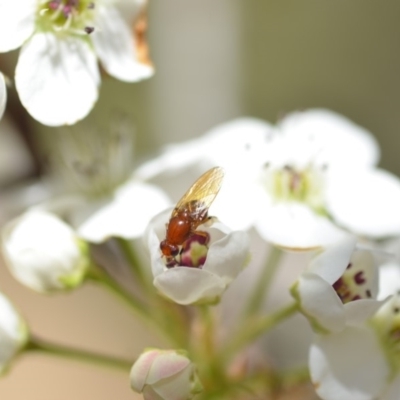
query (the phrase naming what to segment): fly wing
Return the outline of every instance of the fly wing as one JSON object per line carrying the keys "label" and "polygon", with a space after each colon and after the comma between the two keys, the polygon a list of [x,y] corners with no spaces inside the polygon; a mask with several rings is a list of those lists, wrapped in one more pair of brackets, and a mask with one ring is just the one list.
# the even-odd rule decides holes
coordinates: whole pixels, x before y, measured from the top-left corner
{"label": "fly wing", "polygon": [[182,197],[177,204],[172,213],[172,218],[183,211],[189,211],[193,217],[205,214],[217,195],[221,187],[224,171],[222,167],[215,167],[202,174],[197,180]]}

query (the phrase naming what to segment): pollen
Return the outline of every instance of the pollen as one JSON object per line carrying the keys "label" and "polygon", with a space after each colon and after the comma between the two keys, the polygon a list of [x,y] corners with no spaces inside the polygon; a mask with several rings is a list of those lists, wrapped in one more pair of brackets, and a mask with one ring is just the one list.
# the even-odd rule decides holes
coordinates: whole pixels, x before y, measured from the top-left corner
{"label": "pollen", "polygon": [[56,33],[66,33],[78,35],[85,35],[90,34],[96,29],[93,25],[95,6],[95,2],[86,0],[45,0],[39,2],[38,16],[37,21],[38,28],[47,31],[52,31]]}

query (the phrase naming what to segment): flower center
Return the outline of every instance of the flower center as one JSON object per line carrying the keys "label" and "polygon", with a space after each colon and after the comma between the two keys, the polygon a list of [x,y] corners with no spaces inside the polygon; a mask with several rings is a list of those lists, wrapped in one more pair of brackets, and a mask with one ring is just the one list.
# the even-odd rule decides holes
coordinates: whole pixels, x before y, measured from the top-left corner
{"label": "flower center", "polygon": [[92,33],[95,29],[92,23],[94,18],[95,1],[83,0],[41,0],[39,3],[37,24],[40,29],[47,31],[51,31],[59,33],[86,34]]}
{"label": "flower center", "polygon": [[380,308],[371,321],[372,326],[373,326],[378,334],[387,358],[394,374],[400,371],[400,292],[398,292],[387,302]]}
{"label": "flower center", "polygon": [[325,168],[308,167],[304,169],[298,169],[288,164],[282,168],[277,169],[271,168],[267,165],[264,171],[264,181],[268,192],[279,202],[299,202],[304,203],[311,207],[314,211],[321,214],[325,214],[323,193],[324,183],[324,172]]}
{"label": "flower center", "polygon": [[360,299],[371,298],[372,296],[371,290],[368,285],[368,282],[365,271],[358,269],[351,263],[349,263],[346,270],[342,276],[332,285],[343,304]]}
{"label": "flower center", "polygon": [[201,231],[196,231],[184,242],[179,253],[176,257],[172,257],[166,264],[167,268],[182,266],[197,268],[201,268],[204,264],[206,260],[208,251],[208,245],[210,241],[210,236],[207,232]]}

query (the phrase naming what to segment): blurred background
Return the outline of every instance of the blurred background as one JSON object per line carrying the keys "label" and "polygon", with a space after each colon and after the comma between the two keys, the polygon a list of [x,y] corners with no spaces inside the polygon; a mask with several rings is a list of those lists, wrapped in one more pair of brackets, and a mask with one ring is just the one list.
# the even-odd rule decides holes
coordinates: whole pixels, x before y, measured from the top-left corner
{"label": "blurred background", "polygon": [[[135,126],[136,156],[139,161],[169,142],[185,140],[202,134],[217,124],[245,115],[259,117],[274,122],[286,112],[313,107],[325,107],[340,113],[368,129],[377,137],[382,149],[381,166],[400,175],[400,159],[398,152],[400,141],[400,2],[396,0],[217,0],[150,0],[148,37],[156,74],[152,79],[136,84],[126,84],[104,76],[98,103],[88,118],[89,123],[105,124],[110,111],[122,111],[130,116]],[[3,266],[0,270],[0,287],[15,303],[27,318],[35,333],[60,342],[133,359],[144,346],[157,345],[159,338],[152,336],[109,296],[93,287],[86,287],[67,295],[44,297],[32,293],[15,282]],[[25,399],[42,400],[135,399],[126,374],[38,356],[27,356],[17,362],[10,374],[0,380],[0,398],[10,400]],[[52,136],[52,130],[35,122],[20,107],[15,92],[11,87],[7,111],[0,125],[0,220],[3,224],[9,217],[9,201],[18,202],[18,187],[39,178],[44,169],[40,156],[41,138]],[[0,56],[0,69],[12,78],[18,51]],[[33,189],[32,198],[40,198],[41,194]]]}

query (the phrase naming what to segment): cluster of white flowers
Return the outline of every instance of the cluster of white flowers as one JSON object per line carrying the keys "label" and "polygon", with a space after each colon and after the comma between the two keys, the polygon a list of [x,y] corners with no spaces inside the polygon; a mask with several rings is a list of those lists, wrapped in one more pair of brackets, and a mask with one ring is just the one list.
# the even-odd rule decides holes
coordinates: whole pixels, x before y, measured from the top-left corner
{"label": "cluster of white flowers", "polygon": [[[144,318],[150,319],[179,348],[167,350],[149,349],[138,357],[131,370],[131,386],[148,400],[190,400],[199,395],[206,399],[254,389],[254,399],[272,395],[276,373],[256,343],[257,358],[248,347],[250,343],[297,311],[310,326],[307,367],[316,392],[323,400],[398,400],[400,388],[400,265],[382,248],[386,238],[400,238],[400,178],[378,167],[380,151],[375,139],[367,130],[325,108],[290,113],[275,125],[252,118],[238,119],[218,126],[200,138],[167,146],[161,154],[133,169],[131,143],[121,132],[105,136],[96,130],[95,137],[67,132],[55,158],[67,166],[66,178],[79,183],[72,190],[59,175],[57,184],[49,178],[47,200],[30,207],[3,227],[1,238],[3,258],[15,278],[33,291],[46,294],[72,290],[88,281],[105,284]],[[100,82],[99,61],[107,75],[131,83],[150,77],[154,72],[144,39],[147,0],[0,0],[0,53],[21,48],[15,72],[15,86],[23,106],[37,121],[50,126],[70,125],[86,117],[97,100]],[[39,340],[30,335],[26,324],[9,300],[0,292],[0,374],[7,370],[11,363],[23,350],[44,348]],[[309,253],[307,268],[283,284],[291,303],[276,312],[265,313],[264,301],[280,260],[277,253]],[[130,265],[137,292],[127,290],[95,257],[93,249],[107,242],[119,247],[116,255]],[[217,308],[228,296],[238,302],[227,306],[241,312],[233,332],[223,325],[224,307]],[[6,78],[0,71],[0,119],[7,102]],[[83,358],[127,366],[108,357],[86,353]],[[145,246],[148,255],[144,261],[134,251]],[[261,243],[256,249],[250,240],[253,236]],[[261,261],[268,246],[270,259]],[[245,279],[253,277],[250,286]]]}
{"label": "cluster of white flowers", "polygon": [[[184,306],[208,307],[218,304],[233,281],[237,279],[249,263],[246,273],[256,274],[255,262],[250,262],[250,233],[256,231],[264,242],[284,249],[307,251],[314,255],[307,268],[286,287],[295,301],[293,308],[305,316],[314,332],[309,351],[309,370],[317,393],[325,400],[353,399],[372,400],[378,397],[387,400],[396,399],[400,378],[400,365],[397,360],[398,353],[400,268],[396,263],[381,267],[382,252],[376,239],[400,235],[400,217],[396,210],[400,200],[400,179],[378,168],[379,149],[371,134],[343,117],[326,110],[309,110],[288,115],[275,126],[255,119],[241,119],[216,128],[203,137],[186,143],[169,146],[161,155],[141,165],[124,181],[118,178],[116,185],[94,197],[85,193],[65,193],[32,208],[4,227],[2,238],[4,255],[14,277],[33,290],[46,293],[72,289],[84,282],[93,267],[89,246],[115,237],[126,240],[141,239],[148,249],[154,287],[162,299]],[[131,374],[132,387],[143,394],[146,399],[192,399],[201,389],[201,368],[198,376],[192,359],[196,354],[175,350],[151,350],[144,353],[133,366]],[[26,343],[26,329],[14,312],[13,330],[4,346],[4,366]],[[199,173],[215,165],[224,167],[221,189],[203,179],[212,175],[209,170],[191,186],[189,170]],[[184,235],[164,253],[163,244],[168,236],[179,237],[182,228]],[[239,298],[252,297],[252,288],[236,284]],[[9,332],[7,319],[0,331]],[[176,201],[184,195],[174,209],[170,197]],[[224,151],[219,151],[223,143],[231,143]],[[222,168],[213,168],[218,174],[222,178]],[[168,226],[175,217],[177,225]],[[200,222],[192,226],[197,217]]]}

